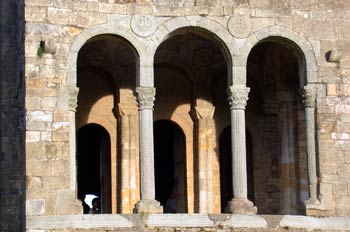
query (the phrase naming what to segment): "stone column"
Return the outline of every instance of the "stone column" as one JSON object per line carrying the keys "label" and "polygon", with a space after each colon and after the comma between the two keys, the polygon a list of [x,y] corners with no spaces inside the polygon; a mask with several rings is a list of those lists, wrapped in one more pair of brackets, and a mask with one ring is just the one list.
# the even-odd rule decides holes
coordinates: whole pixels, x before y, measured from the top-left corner
{"label": "stone column", "polygon": [[196,106],[193,113],[195,117],[197,128],[196,135],[197,133],[197,147],[198,177],[198,213],[212,212],[213,208],[213,182],[213,172],[212,161],[214,152],[213,147],[215,137],[214,136],[214,123],[213,118],[215,107],[211,106]]}
{"label": "stone column", "polygon": [[162,213],[163,209],[159,202],[155,201],[155,187],[154,164],[154,155],[153,132],[153,106],[155,98],[155,87],[150,87],[143,86],[136,88],[137,96],[139,105],[140,149],[140,169],[141,191],[141,200],[135,204],[134,211],[136,213]]}
{"label": "stone column", "polygon": [[316,90],[314,86],[308,85],[304,87],[302,92],[304,105],[305,105],[306,127],[306,132],[307,154],[308,169],[309,191],[309,199],[305,203],[307,207],[312,207],[320,203],[317,192],[317,179],[316,156],[316,147],[315,143],[316,139],[315,122],[315,108]]}
{"label": "stone column", "polygon": [[135,203],[136,195],[136,130],[136,121],[137,107],[131,103],[118,103],[118,110],[120,133],[120,138],[121,146],[120,150],[121,160],[121,170],[120,174],[121,176],[120,201],[119,201],[121,213],[131,213],[133,205],[131,204]]}
{"label": "stone column", "polygon": [[235,214],[243,214],[252,215],[257,213],[257,209],[254,206],[252,202],[247,199],[247,172],[246,157],[245,114],[245,108],[248,98],[249,89],[245,86],[241,85],[234,85],[230,86],[227,92],[231,111],[231,128],[232,164],[233,186],[233,199],[229,202],[227,207],[225,211]]}
{"label": "stone column", "polygon": [[280,214],[297,214],[297,194],[296,183],[295,160],[295,126],[294,99],[292,93],[286,91],[282,91],[278,93],[279,107],[278,116],[279,114],[279,126],[280,140],[281,164],[280,171],[281,169],[280,178],[281,193],[280,206]]}

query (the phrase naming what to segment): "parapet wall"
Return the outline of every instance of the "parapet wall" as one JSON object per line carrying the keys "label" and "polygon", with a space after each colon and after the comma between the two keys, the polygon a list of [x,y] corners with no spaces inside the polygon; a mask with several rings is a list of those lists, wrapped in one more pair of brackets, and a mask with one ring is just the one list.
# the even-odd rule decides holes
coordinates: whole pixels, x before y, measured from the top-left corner
{"label": "parapet wall", "polygon": [[114,231],[118,232],[131,231],[146,232],[157,231],[172,232],[176,231],[187,232],[207,231],[232,232],[273,232],[282,231],[286,232],[323,231],[327,232],[340,231],[349,231],[350,227],[349,218],[331,217],[333,218],[320,218],[301,216],[276,216],[272,215],[252,216],[223,214],[219,215],[195,214],[152,214],[148,215],[81,215],[53,217],[34,217],[36,216],[27,217],[27,232],[63,232],[73,231],[71,232],[94,231],[98,232],[107,231]]}

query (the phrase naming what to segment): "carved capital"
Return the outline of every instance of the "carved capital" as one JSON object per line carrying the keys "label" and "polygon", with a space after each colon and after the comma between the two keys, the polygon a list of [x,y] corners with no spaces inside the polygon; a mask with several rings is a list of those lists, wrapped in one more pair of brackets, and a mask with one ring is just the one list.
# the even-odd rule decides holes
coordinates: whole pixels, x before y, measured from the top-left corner
{"label": "carved capital", "polygon": [[214,115],[215,107],[213,106],[195,106],[192,113],[193,117],[198,120],[203,119],[212,119]]}
{"label": "carved capital", "polygon": [[250,89],[248,87],[240,85],[232,85],[227,89],[228,99],[230,106],[231,110],[234,109],[245,109],[246,103],[247,105],[248,96]]}
{"label": "carved capital", "polygon": [[154,87],[150,87],[142,86],[136,88],[137,98],[139,109],[153,109],[154,102],[155,98],[155,89]]}
{"label": "carved capital", "polygon": [[80,89],[73,85],[62,85],[59,90],[59,94],[58,105],[59,107],[68,109],[70,111],[76,112],[78,94]]}
{"label": "carved capital", "polygon": [[315,106],[316,92],[316,88],[314,86],[308,85],[304,87],[301,92],[303,98],[303,102],[306,108],[316,107]]}

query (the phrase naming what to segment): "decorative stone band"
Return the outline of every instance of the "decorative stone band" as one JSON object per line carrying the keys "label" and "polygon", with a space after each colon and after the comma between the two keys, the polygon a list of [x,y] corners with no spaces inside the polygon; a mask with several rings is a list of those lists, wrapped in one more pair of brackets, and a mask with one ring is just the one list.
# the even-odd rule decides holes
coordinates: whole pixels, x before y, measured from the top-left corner
{"label": "decorative stone band", "polygon": [[155,88],[153,87],[142,86],[136,88],[138,105],[140,110],[145,109],[149,109],[153,110],[154,103],[155,97]]}
{"label": "decorative stone band", "polygon": [[315,107],[316,91],[316,90],[315,86],[309,85],[308,85],[304,87],[301,92],[303,98],[303,102],[306,108]]}
{"label": "decorative stone band", "polygon": [[231,110],[234,109],[242,109],[244,110],[246,106],[248,98],[248,93],[249,95],[250,88],[247,87],[243,85],[232,85],[227,89],[228,99],[230,106]]}

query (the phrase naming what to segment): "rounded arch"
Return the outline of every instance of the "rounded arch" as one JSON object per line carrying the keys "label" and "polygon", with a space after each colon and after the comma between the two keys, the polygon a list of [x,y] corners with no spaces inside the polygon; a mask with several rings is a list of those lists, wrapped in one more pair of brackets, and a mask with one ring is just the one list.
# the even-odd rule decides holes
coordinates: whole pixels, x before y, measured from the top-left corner
{"label": "rounded arch", "polygon": [[[291,42],[299,50],[302,55],[302,59],[299,64],[302,70],[300,70],[304,77],[306,83],[301,83],[301,87],[309,83],[313,83],[317,81],[317,71],[318,67],[314,50],[310,42],[306,38],[290,29],[286,27],[275,25],[269,27],[263,28],[251,34],[247,39],[247,43],[238,50],[240,55],[236,57],[237,63],[234,63],[233,70],[246,70],[246,68],[248,57],[251,51],[255,46],[264,41],[274,38],[281,38]],[[245,76],[236,81],[234,76],[234,84],[246,84],[246,80]],[[243,75],[247,75],[244,73],[240,72]]]}
{"label": "rounded arch", "polygon": [[210,40],[218,45],[221,50],[226,62],[228,73],[229,83],[231,83],[232,69],[233,62],[232,58],[238,54],[238,46],[232,35],[228,31],[227,29],[218,23],[205,17],[197,16],[189,16],[187,17],[179,17],[173,18],[165,22],[158,27],[152,38],[153,41],[155,41],[154,46],[151,47],[149,54],[149,59],[153,60],[156,53],[161,44],[173,36],[179,34],[189,32],[193,33]]}
{"label": "rounded arch", "polygon": [[128,42],[139,59],[145,56],[147,49],[145,45],[133,34],[129,28],[126,28],[119,25],[115,26],[112,26],[108,24],[102,24],[94,27],[88,28],[84,30],[76,37],[71,46],[68,52],[67,67],[67,71],[66,84],[76,85],[77,75],[77,66],[78,54],[81,48],[90,40],[99,36],[104,35],[113,35],[119,37]]}

